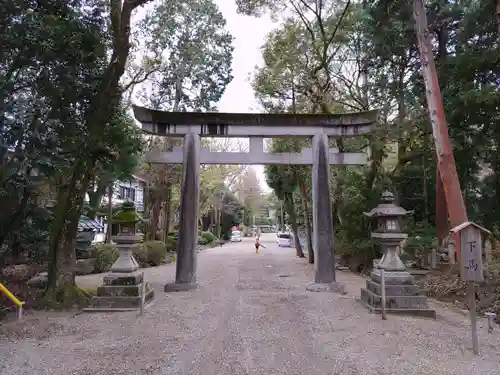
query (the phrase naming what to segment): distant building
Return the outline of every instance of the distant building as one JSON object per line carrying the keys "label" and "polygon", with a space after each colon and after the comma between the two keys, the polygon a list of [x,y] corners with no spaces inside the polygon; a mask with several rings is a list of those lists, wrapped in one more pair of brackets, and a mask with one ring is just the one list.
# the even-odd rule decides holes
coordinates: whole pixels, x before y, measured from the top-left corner
{"label": "distant building", "polygon": [[[112,206],[117,206],[128,200],[134,202],[137,212],[144,213],[144,200],[146,185],[146,180],[136,175],[132,175],[132,179],[129,181],[116,181],[113,186]],[[97,233],[93,242],[104,242],[107,226],[105,216],[100,216],[95,219],[101,224],[103,229]],[[108,205],[108,194],[104,195],[102,205]]]}
{"label": "distant building", "polygon": [[[132,174],[132,179],[129,181],[115,181],[113,188],[113,192],[112,205],[115,206],[119,205],[127,200],[134,202],[136,207],[137,211],[143,213],[144,211],[144,200],[146,185],[146,180],[142,178]],[[103,199],[103,204],[108,204],[108,198],[107,193]]]}

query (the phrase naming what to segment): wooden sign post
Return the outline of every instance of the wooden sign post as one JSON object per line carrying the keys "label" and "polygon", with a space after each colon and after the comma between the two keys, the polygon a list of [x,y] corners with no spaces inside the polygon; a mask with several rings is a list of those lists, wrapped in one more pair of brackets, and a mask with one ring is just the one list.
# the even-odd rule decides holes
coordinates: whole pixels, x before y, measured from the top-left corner
{"label": "wooden sign post", "polygon": [[468,282],[468,288],[469,304],[472,338],[473,351],[475,355],[479,355],[479,346],[477,330],[476,298],[475,293],[475,282],[484,281],[483,244],[482,237],[483,233],[487,235],[492,233],[481,226],[471,222],[466,222],[450,230],[454,234],[458,233],[460,237],[460,267],[461,279]]}

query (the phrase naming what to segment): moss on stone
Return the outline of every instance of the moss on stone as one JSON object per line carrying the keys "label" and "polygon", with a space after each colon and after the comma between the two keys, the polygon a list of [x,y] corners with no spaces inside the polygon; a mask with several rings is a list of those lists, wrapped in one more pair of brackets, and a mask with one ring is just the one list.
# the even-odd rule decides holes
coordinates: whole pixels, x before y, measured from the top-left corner
{"label": "moss on stone", "polygon": [[129,201],[125,201],[121,206],[120,210],[115,213],[112,218],[111,222],[114,224],[128,224],[126,223],[133,224],[144,221],[141,215],[136,211],[135,204]]}

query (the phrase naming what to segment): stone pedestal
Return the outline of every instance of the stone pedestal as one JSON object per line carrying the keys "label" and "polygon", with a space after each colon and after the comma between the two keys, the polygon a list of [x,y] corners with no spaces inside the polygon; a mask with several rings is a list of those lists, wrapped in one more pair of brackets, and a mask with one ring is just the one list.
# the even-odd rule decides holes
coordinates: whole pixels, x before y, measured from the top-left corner
{"label": "stone pedestal", "polygon": [[119,235],[112,238],[116,242],[121,255],[113,265],[108,275],[104,277],[103,284],[97,288],[97,295],[93,297],[91,307],[84,310],[89,311],[120,311],[139,310],[143,299],[145,304],[149,303],[154,296],[154,292],[150,284],[145,282],[143,279],[142,273],[138,271],[139,266],[132,254],[132,246],[136,243],[140,241],[141,237],[134,235],[130,236],[126,235]]}
{"label": "stone pedestal", "polygon": [[313,135],[312,144],[313,157],[312,178],[312,188],[313,202],[321,202],[321,204],[313,204],[313,225],[314,227],[313,238],[315,257],[314,268],[315,274],[313,283],[307,285],[306,290],[318,292],[336,292],[345,293],[345,286],[336,282],[335,273],[334,241],[333,224],[329,184],[328,138],[326,134]]}
{"label": "stone pedestal", "polygon": [[184,163],[183,180],[181,193],[179,231],[177,247],[176,274],[175,283],[169,283],[165,285],[164,292],[184,291],[196,288],[196,251],[198,227],[199,201],[200,169],[200,136],[195,133],[187,133],[184,138]]}
{"label": "stone pedestal", "polygon": [[[419,287],[415,284],[413,276],[405,270],[399,271],[385,271],[386,313],[404,314],[435,318],[437,313],[428,306],[427,297],[421,293]],[[372,312],[377,313],[381,313],[381,270],[377,268],[371,272],[370,279],[366,283],[366,288],[361,288],[361,302]]]}

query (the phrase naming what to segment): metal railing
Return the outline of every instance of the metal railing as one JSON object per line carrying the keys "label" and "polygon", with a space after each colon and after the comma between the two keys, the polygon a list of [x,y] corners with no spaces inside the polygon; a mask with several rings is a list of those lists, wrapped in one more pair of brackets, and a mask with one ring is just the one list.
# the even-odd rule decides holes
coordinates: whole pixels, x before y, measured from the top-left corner
{"label": "metal railing", "polygon": [[1,292],[16,305],[17,309],[17,315],[18,319],[21,319],[23,312],[23,307],[25,302],[20,301],[17,297],[15,297],[1,282],[0,285],[0,292]]}

